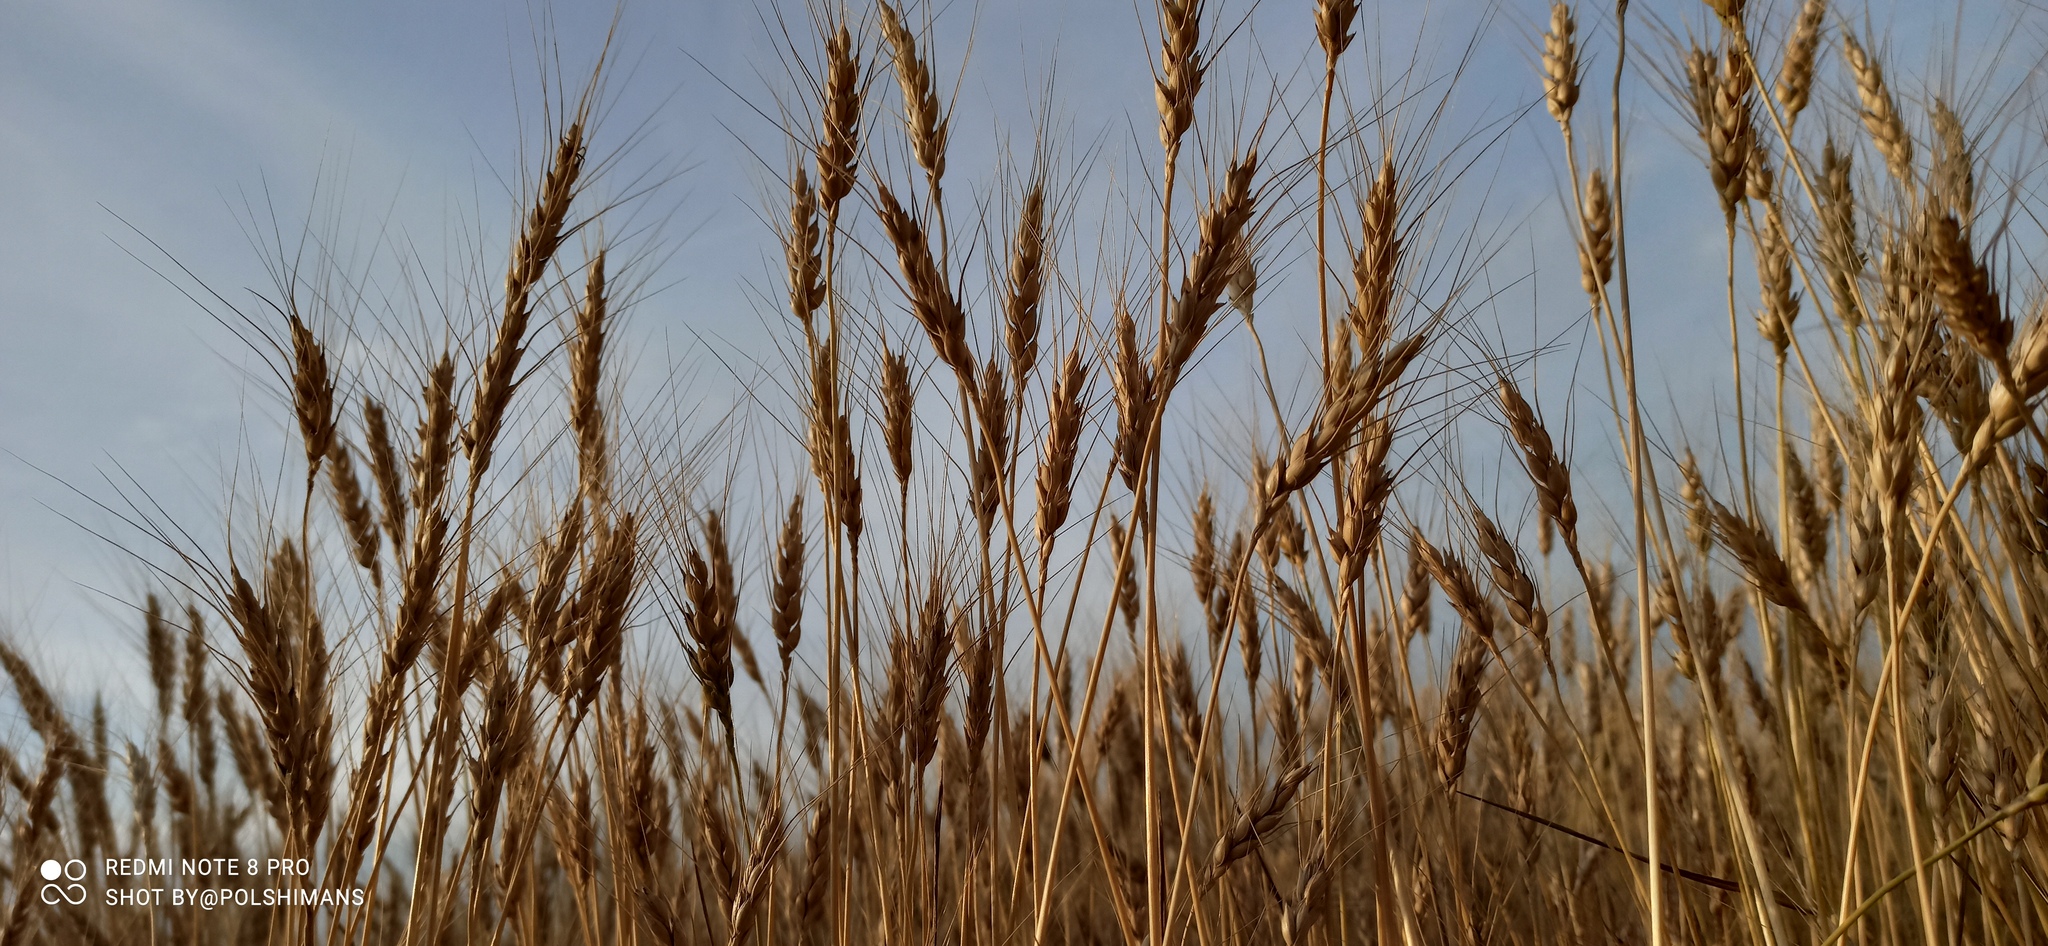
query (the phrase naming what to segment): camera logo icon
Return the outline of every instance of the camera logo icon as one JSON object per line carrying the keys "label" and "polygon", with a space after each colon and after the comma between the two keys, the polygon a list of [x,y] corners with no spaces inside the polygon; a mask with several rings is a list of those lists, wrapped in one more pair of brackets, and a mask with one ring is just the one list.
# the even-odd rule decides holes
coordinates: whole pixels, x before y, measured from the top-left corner
{"label": "camera logo icon", "polygon": [[[42,902],[49,905],[65,904],[80,905],[85,901],[87,894],[84,886],[78,882],[84,880],[87,870],[84,861],[73,859],[61,862],[51,859],[43,862],[40,867],[41,877],[48,882],[41,887],[40,895]],[[60,884],[59,880],[71,882],[67,884]]]}

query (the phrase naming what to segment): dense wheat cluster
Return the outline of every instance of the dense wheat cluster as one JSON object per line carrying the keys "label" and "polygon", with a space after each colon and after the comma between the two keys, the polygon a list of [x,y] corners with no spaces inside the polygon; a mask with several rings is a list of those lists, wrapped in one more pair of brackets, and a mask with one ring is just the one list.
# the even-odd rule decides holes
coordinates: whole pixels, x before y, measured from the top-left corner
{"label": "dense wheat cluster", "polygon": [[[1364,38],[1357,2],[1300,0],[1306,101],[1220,115],[1208,79],[1234,23],[1216,0],[1158,0],[1154,179],[1125,189],[1126,256],[1095,248],[1046,132],[1000,181],[949,179],[947,150],[965,134],[924,7],[865,1],[815,12],[781,103],[786,202],[770,214],[787,281],[773,292],[793,409],[763,425],[804,475],[742,470],[720,489],[614,384],[623,280],[594,199],[594,92],[553,111],[498,287],[445,293],[429,330],[391,356],[309,271],[290,270],[259,315],[302,449],[258,528],[157,530],[183,562],[142,609],[153,703],[133,731],[68,714],[13,645],[0,658],[35,737],[0,754],[8,882],[0,943],[633,944],[2041,943],[2048,934],[2048,464],[2036,398],[2048,384],[2048,296],[2032,275],[2037,178],[1992,170],[1967,110],[1893,73],[1857,10],[1818,1],[1684,4],[1661,15],[1690,28],[1633,31],[1628,2],[1534,10],[1525,122],[1556,127],[1582,302],[1541,319],[1591,320],[1599,404],[1567,437],[1536,397],[1525,358],[1471,359],[1458,265],[1431,256],[1462,227],[1428,142],[1435,119],[1339,85]],[[1722,214],[1697,224],[1726,248],[1731,397],[1689,446],[1645,418],[1629,286],[1629,156],[1617,91],[1665,79]],[[1186,400],[1224,351],[1265,353],[1278,325],[1309,343],[1305,378],[1264,384],[1241,470],[1183,497]],[[225,908],[107,906],[99,891],[157,881],[99,876],[105,858],[305,858],[310,877],[187,879],[186,886],[363,890],[359,903]],[[1443,417],[1496,439],[1513,482],[1474,498]],[[49,856],[94,864],[92,900],[53,908],[37,898]],[[1314,287],[1292,311],[1260,294],[1285,280]],[[1586,503],[1589,481],[1628,498]]]}

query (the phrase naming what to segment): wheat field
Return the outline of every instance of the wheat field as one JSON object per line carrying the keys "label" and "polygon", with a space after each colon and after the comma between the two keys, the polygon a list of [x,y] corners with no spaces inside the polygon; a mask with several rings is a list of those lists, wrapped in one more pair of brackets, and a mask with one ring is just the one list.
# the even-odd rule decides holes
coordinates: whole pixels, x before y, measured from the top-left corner
{"label": "wheat field", "polygon": [[[1587,326],[1585,351],[1511,353],[1489,345],[1456,189],[1485,186],[1445,163],[1443,100],[1344,84],[1372,13],[1353,0],[1289,0],[1305,71],[1265,105],[1210,73],[1244,16],[1227,0],[1146,0],[1156,101],[1130,103],[1149,165],[1102,218],[1080,204],[1056,123],[1005,129],[1009,169],[990,181],[948,175],[949,148],[981,129],[955,121],[954,63],[923,5],[866,0],[779,11],[786,83],[767,108],[782,136],[759,144],[779,187],[759,232],[783,277],[761,294],[777,393],[691,430],[620,375],[642,262],[602,191],[609,59],[552,89],[507,249],[487,280],[442,286],[395,331],[336,315],[334,266],[292,259],[263,305],[233,309],[275,372],[292,449],[274,492],[210,530],[129,509],[163,564],[138,602],[153,704],[70,713],[17,642],[0,643],[0,663],[32,736],[0,749],[0,944],[1099,944],[2048,943],[2048,448],[2037,398],[2048,385],[2048,294],[2028,255],[2040,245],[2039,164],[2001,159],[2014,114],[1903,71],[1855,4],[1814,0],[1529,4],[1523,123],[1549,136],[1577,265],[1574,308],[1536,317]],[[1636,346],[1671,306],[1630,292],[1630,242],[1632,129],[1617,98],[1641,88],[1690,134],[1696,186],[1721,212],[1676,224],[1722,252],[1728,385],[1697,417],[1663,424]],[[1242,376],[1242,428],[1186,406],[1196,390]],[[1544,403],[1533,371],[1567,361],[1594,411]],[[1299,378],[1267,353],[1305,338]],[[1189,479],[1198,451],[1240,458]]]}

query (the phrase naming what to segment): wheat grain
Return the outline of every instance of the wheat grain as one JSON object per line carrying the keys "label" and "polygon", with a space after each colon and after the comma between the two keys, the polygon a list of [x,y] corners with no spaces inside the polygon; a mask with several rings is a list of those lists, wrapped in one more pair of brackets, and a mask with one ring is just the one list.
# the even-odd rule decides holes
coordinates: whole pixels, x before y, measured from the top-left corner
{"label": "wheat grain", "polygon": [[1203,54],[1199,47],[1203,5],[1201,0],[1159,0],[1161,51],[1161,65],[1155,81],[1155,97],[1160,119],[1160,138],[1170,166],[1179,154],[1182,139],[1194,120],[1194,100],[1199,94],[1206,71]]}
{"label": "wheat grain", "polygon": [[1583,244],[1580,249],[1582,288],[1588,295],[1597,299],[1603,286],[1612,280],[1614,251],[1613,230],[1613,210],[1603,172],[1596,166],[1587,176],[1582,204],[1581,221]]}
{"label": "wheat grain", "polygon": [[164,617],[161,602],[155,594],[149,594],[146,599],[144,615],[145,631],[145,649],[149,676],[156,698],[160,724],[167,723],[170,716],[172,703],[177,689],[177,658],[171,630]]}
{"label": "wheat grain", "polygon": [[1576,549],[1578,513],[1572,494],[1569,467],[1559,456],[1547,430],[1513,381],[1504,376],[1496,384],[1496,397],[1508,422],[1509,433],[1521,450],[1525,469],[1536,488],[1540,512],[1563,535],[1568,547]]}
{"label": "wheat grain", "polygon": [[1534,638],[1547,665],[1550,661],[1549,615],[1538,596],[1535,583],[1519,550],[1483,511],[1475,505],[1469,509],[1480,552],[1488,561],[1494,586],[1506,603],[1510,618]]}
{"label": "wheat grain", "polygon": [[1475,717],[1479,706],[1488,651],[1486,641],[1491,635],[1491,629],[1467,619],[1466,632],[1461,636],[1432,738],[1433,759],[1438,777],[1446,787],[1456,788],[1466,768]]}
{"label": "wheat grain", "polygon": [[820,252],[821,230],[817,217],[817,194],[804,170],[798,167],[792,175],[789,224],[783,235],[789,290],[789,304],[792,313],[802,326],[807,338],[813,335],[812,321],[815,313],[824,303],[828,289],[822,280],[824,268]]}
{"label": "wheat grain", "polygon": [[312,484],[331,448],[335,432],[334,387],[324,348],[297,315],[293,314],[289,321],[293,360],[292,381],[294,409],[298,422],[306,459],[308,488]]}
{"label": "wheat grain", "polygon": [[372,473],[378,489],[381,508],[381,523],[395,551],[407,548],[408,497],[402,482],[396,449],[391,440],[385,409],[381,403],[366,395],[363,406],[363,415]]}
{"label": "wheat grain", "polygon": [[1209,856],[1207,872],[1212,883],[1234,862],[1246,856],[1277,828],[1287,808],[1291,805],[1300,786],[1317,768],[1312,762],[1294,766],[1280,774],[1253,799],[1241,807],[1227,831],[1219,837]]}
{"label": "wheat grain", "polygon": [[1006,346],[1009,357],[1009,375],[1021,386],[1036,366],[1039,350],[1040,312],[1046,277],[1045,255],[1046,233],[1043,179],[1035,177],[1025,195],[1010,250],[1009,277],[1004,309]]}
{"label": "wheat grain", "polygon": [[1047,414],[1047,427],[1036,477],[1036,532],[1042,561],[1049,555],[1054,538],[1067,519],[1071,505],[1073,479],[1079,452],[1079,440],[1084,428],[1084,403],[1086,398],[1087,374],[1078,350],[1070,350],[1063,359],[1052,392]]}
{"label": "wheat grain", "polygon": [[1770,343],[1781,359],[1790,345],[1793,327],[1799,313],[1800,298],[1793,288],[1792,256],[1789,237],[1775,203],[1769,205],[1765,213],[1766,225],[1757,240],[1756,250],[1762,307],[1756,318],[1760,336]]}
{"label": "wheat grain", "polygon": [[966,344],[965,315],[935,261],[923,227],[898,201],[886,185],[877,183],[878,211],[885,229],[898,258],[916,321],[926,332],[941,362],[949,366],[962,378],[971,380],[975,372],[975,360]]}
{"label": "wheat grain", "polygon": [[589,261],[583,301],[576,314],[576,333],[570,347],[570,425],[576,440],[580,486],[584,500],[595,510],[602,510],[607,503],[609,494],[606,426],[598,389],[604,353],[607,311],[605,253],[602,249]]}
{"label": "wheat grain", "polygon": [[1910,188],[1916,177],[1913,161],[1913,143],[1901,117],[1879,64],[1869,55],[1854,35],[1844,32],[1843,37],[1844,58],[1855,80],[1864,125],[1895,180]]}
{"label": "wheat grain", "polygon": [[1251,151],[1233,161],[1226,172],[1222,188],[1202,214],[1199,225],[1200,239],[1163,327],[1163,359],[1161,373],[1166,388],[1170,389],[1207,335],[1212,320],[1244,255],[1239,241],[1249,239],[1247,231],[1255,208],[1250,183],[1258,165],[1257,151]]}
{"label": "wheat grain", "polygon": [[1987,268],[1977,261],[1955,212],[1948,212],[1935,220],[1928,236],[1933,285],[1946,323],[1955,334],[1964,339],[1985,359],[1995,364],[2005,362],[2013,333],[2012,323],[2004,314]]}
{"label": "wheat grain", "polygon": [[1936,201],[1958,216],[1966,225],[1975,219],[1976,186],[1973,149],[1961,121],[1945,98],[1936,96],[1931,118],[1935,149],[1929,180],[1931,195]]}
{"label": "wheat grain", "polygon": [[358,565],[371,573],[373,580],[381,582],[381,567],[379,563],[380,541],[377,522],[354,471],[354,467],[347,445],[338,437],[331,441],[326,464],[335,504],[351,541],[353,558]]}
{"label": "wheat grain", "polygon": [[786,680],[792,656],[801,642],[805,551],[802,497],[800,493],[792,497],[777,544],[777,554],[771,596],[771,630],[777,645],[777,655]]}
{"label": "wheat grain", "polygon": [[492,344],[478,373],[470,420],[461,434],[473,481],[490,463],[493,447],[513,392],[514,379],[525,351],[526,328],[532,312],[532,296],[558,249],[585,157],[584,130],[581,120],[572,122],[561,135],[512,254],[505,281],[503,310]]}
{"label": "wheat grain", "polygon": [[826,62],[822,95],[824,104],[823,128],[816,151],[818,174],[818,197],[823,206],[828,221],[837,221],[840,202],[852,191],[856,176],[863,91],[859,83],[859,52],[843,22],[825,45]]}
{"label": "wheat grain", "polygon": [[944,176],[948,134],[948,119],[940,105],[930,69],[918,49],[916,39],[895,7],[884,0],[878,6],[884,36],[892,51],[895,70],[904,103],[905,126],[911,142],[911,150],[918,164],[934,183]]}
{"label": "wheat grain", "polygon": [[1551,9],[1549,31],[1544,34],[1544,49],[1542,59],[1546,106],[1553,118],[1568,127],[1573,108],[1579,99],[1579,67],[1575,34],[1576,24],[1570,9],[1564,2],[1553,2]]}
{"label": "wheat grain", "polygon": [[1809,104],[1817,53],[1827,6],[1826,0],[1805,0],[1801,6],[1788,39],[1775,94],[1789,126]]}
{"label": "wheat grain", "polygon": [[1346,51],[1355,38],[1352,31],[1358,12],[1357,0],[1317,0],[1314,16],[1316,35],[1328,61],[1332,63]]}
{"label": "wheat grain", "polygon": [[421,399],[423,407],[418,430],[418,448],[411,465],[413,484],[409,502],[424,520],[431,510],[438,508],[445,494],[451,461],[455,414],[453,402],[454,366],[452,358],[445,352],[430,369]]}

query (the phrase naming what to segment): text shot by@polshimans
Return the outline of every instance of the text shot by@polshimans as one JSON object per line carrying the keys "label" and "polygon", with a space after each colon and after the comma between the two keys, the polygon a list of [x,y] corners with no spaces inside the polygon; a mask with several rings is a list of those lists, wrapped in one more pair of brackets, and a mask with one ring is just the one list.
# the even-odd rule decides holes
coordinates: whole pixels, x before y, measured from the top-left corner
{"label": "text shot by@polshimans", "polygon": [[101,862],[96,893],[88,892],[86,882],[92,873],[85,861],[47,859],[37,869],[44,883],[37,896],[46,905],[82,906],[90,896],[97,896],[106,907],[196,907],[205,911],[225,907],[317,907],[362,906],[367,895],[364,887],[324,888],[305,886],[303,880],[312,874],[311,861],[304,859],[210,857],[206,858],[108,858]]}

